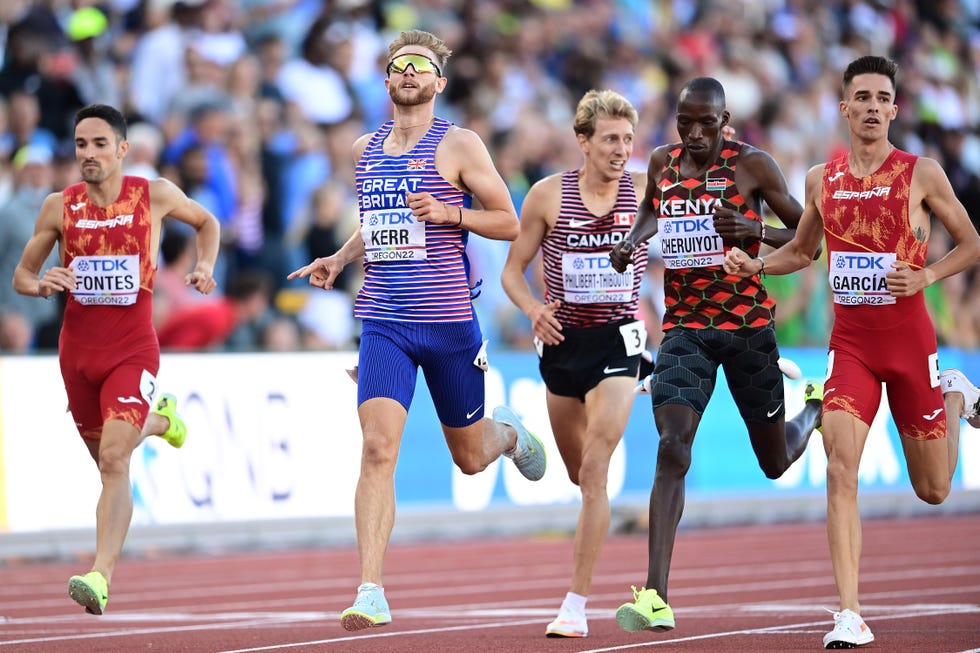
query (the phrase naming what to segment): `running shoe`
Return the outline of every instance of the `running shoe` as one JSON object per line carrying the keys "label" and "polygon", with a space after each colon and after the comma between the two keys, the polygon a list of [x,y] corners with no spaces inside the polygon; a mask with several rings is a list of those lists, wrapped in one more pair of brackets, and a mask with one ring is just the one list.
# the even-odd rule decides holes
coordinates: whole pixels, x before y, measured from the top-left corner
{"label": "running shoe", "polygon": [[814,401],[823,401],[824,393],[824,386],[822,383],[815,381],[811,381],[805,386],[804,397],[805,402]]}
{"label": "running shoe", "polygon": [[834,619],[834,629],[823,637],[823,642],[826,649],[850,649],[870,643],[874,640],[874,636],[869,628],[859,615],[848,609],[838,612],[832,612]]}
{"label": "running shoe", "polygon": [[798,379],[802,377],[802,371],[796,363],[790,359],[782,357],[779,357],[777,363],[779,368],[783,375],[792,380]]}
{"label": "running shoe", "polygon": [[176,399],[174,395],[165,393],[161,397],[153,409],[153,412],[169,419],[169,428],[159,436],[175,448],[179,448],[183,446],[187,433],[186,425],[180,416],[176,413]]}
{"label": "running shoe", "polygon": [[616,610],[616,621],[622,629],[628,632],[636,632],[644,630],[667,631],[676,627],[672,609],[659,595],[655,589],[644,589],[637,590],[635,586],[630,587],[634,594],[634,602],[624,604]]}
{"label": "running shoe", "polygon": [[105,610],[108,598],[108,584],[103,574],[97,571],[92,571],[84,575],[71,577],[68,584],[68,594],[75,602],[84,607],[87,613],[98,615],[102,615]]}
{"label": "running shoe", "polygon": [[495,408],[492,415],[493,420],[511,426],[517,433],[517,442],[513,451],[504,454],[511,458],[523,476],[532,481],[540,480],[544,475],[546,467],[546,453],[542,441],[535,435],[526,429],[512,409],[502,405]]}
{"label": "running shoe", "polygon": [[944,395],[950,392],[961,392],[964,398],[964,405],[961,417],[967,419],[976,418],[980,412],[980,390],[972,384],[962,372],[956,369],[951,368],[941,372],[940,377],[941,388]]}
{"label": "running shoe", "polygon": [[633,390],[633,394],[647,394],[647,395],[651,393],[652,379],[652,374],[647,376],[640,379],[637,383]]}
{"label": "running shoe", "polygon": [[563,638],[586,637],[588,633],[587,619],[584,614],[577,614],[561,610],[555,620],[548,624],[546,631],[546,636],[552,638]]}
{"label": "running shoe", "polygon": [[341,624],[345,630],[354,631],[365,629],[371,627],[383,626],[391,623],[391,616],[388,604],[381,587],[372,583],[364,583],[359,586],[354,604],[341,614]]}

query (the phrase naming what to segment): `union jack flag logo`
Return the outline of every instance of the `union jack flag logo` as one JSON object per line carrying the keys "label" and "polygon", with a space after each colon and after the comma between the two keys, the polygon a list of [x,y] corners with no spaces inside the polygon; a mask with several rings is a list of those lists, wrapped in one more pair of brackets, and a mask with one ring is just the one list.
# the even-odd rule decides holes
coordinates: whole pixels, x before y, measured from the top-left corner
{"label": "union jack flag logo", "polygon": [[420,170],[426,167],[426,159],[411,159],[407,165],[407,169],[412,170]]}

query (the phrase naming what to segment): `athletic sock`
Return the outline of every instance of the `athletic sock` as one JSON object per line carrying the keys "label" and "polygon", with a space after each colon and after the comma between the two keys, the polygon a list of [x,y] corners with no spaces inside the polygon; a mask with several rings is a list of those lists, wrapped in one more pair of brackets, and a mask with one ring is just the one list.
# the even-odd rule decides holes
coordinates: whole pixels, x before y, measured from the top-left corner
{"label": "athletic sock", "polygon": [[572,592],[568,592],[563,602],[561,609],[562,612],[571,612],[577,614],[584,615],[588,597],[577,594]]}

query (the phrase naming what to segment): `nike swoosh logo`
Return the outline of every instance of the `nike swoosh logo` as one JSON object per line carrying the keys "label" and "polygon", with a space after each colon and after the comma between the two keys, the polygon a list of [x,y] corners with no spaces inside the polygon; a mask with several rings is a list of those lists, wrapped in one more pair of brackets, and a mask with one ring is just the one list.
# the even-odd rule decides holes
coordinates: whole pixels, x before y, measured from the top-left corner
{"label": "nike swoosh logo", "polygon": [[782,407],[782,403],[779,403],[775,409],[771,411],[767,411],[767,417],[772,417],[777,414],[781,407]]}
{"label": "nike swoosh logo", "polygon": [[922,415],[923,419],[930,421],[934,420],[937,416],[943,412],[943,409],[939,408],[941,409],[937,409],[931,414],[933,415]]}
{"label": "nike swoosh logo", "polygon": [[662,187],[660,187],[660,192],[665,192],[670,190],[675,187],[681,184],[683,182],[678,181]]}
{"label": "nike swoosh logo", "polygon": [[473,417],[483,406],[483,404],[479,406],[471,412],[466,413],[466,419],[469,419]]}
{"label": "nike swoosh logo", "polygon": [[365,164],[365,172],[369,172],[375,168],[383,163],[384,162],[371,162],[373,163],[369,163]]}
{"label": "nike swoosh logo", "polygon": [[127,404],[137,403],[142,403],[141,399],[135,397],[131,395],[125,398],[121,396],[117,397],[117,401],[120,403]]}
{"label": "nike swoosh logo", "polygon": [[71,204],[69,205],[71,210],[73,211],[77,211],[82,208],[86,205],[86,202],[80,202],[82,203],[75,204]]}
{"label": "nike swoosh logo", "polygon": [[606,366],[603,371],[604,374],[611,374],[616,372],[625,371],[629,368],[624,367],[612,368]]}
{"label": "nike swoosh logo", "polygon": [[569,226],[572,228],[580,228],[588,225],[595,221],[595,219],[581,220],[577,220],[573,218],[569,220]]}

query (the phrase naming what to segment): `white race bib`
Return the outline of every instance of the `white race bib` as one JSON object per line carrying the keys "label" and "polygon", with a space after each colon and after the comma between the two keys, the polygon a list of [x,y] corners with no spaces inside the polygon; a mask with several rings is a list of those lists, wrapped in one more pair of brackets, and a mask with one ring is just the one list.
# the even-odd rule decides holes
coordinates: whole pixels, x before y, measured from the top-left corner
{"label": "white race bib", "polygon": [[844,252],[831,252],[829,270],[829,280],[833,295],[833,303],[845,305],[886,305],[895,303],[896,299],[887,289],[885,276],[897,258],[896,253]]}
{"label": "white race bib", "polygon": [[683,217],[658,217],[658,232],[660,236],[662,253],[665,267],[670,269],[704,267],[722,265],[724,261],[724,245],[722,237],[715,230],[712,215],[694,215]]}
{"label": "white race bib", "polygon": [[408,208],[397,208],[395,209],[364,211],[362,219],[361,232],[367,261],[374,262],[404,260],[425,260],[427,256],[425,230],[425,222],[419,222]]}
{"label": "white race bib", "polygon": [[77,288],[71,291],[75,299],[82,305],[107,305],[128,306],[136,302],[140,288],[140,272],[139,255],[123,255],[79,256],[74,258],[70,266],[77,279]]}
{"label": "white race bib", "polygon": [[627,355],[630,356],[638,355],[644,351],[647,339],[647,333],[644,321],[637,321],[621,325],[619,329],[623,339]]}
{"label": "white race bib", "polygon": [[564,300],[569,303],[585,304],[590,303],[622,303],[631,301],[634,283],[632,262],[623,273],[619,273],[613,268],[607,252],[582,253],[578,252],[567,252],[562,255],[562,269]]}

